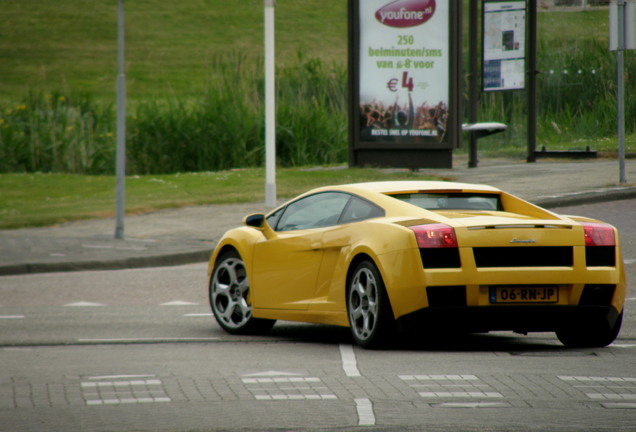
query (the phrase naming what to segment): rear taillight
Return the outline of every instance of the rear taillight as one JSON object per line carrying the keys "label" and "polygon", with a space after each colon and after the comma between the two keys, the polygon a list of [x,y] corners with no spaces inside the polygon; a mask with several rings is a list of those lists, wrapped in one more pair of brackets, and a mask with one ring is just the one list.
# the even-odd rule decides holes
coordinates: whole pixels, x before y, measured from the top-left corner
{"label": "rear taillight", "polygon": [[585,246],[616,246],[616,240],[613,227],[605,224],[588,222],[582,222],[585,236]]}
{"label": "rear taillight", "polygon": [[453,228],[444,224],[428,224],[424,225],[413,226],[409,227],[415,234],[419,248],[457,248],[458,246],[457,239]]}

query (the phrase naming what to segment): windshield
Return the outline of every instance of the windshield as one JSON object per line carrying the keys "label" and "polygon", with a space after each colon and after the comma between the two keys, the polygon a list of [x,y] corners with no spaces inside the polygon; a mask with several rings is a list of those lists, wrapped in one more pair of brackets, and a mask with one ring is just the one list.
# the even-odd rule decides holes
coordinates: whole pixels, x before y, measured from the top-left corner
{"label": "windshield", "polygon": [[444,210],[448,209],[455,210],[476,210],[499,211],[503,210],[499,194],[477,193],[449,193],[443,192],[441,193],[431,192],[429,193],[407,193],[391,195],[392,197],[427,210]]}

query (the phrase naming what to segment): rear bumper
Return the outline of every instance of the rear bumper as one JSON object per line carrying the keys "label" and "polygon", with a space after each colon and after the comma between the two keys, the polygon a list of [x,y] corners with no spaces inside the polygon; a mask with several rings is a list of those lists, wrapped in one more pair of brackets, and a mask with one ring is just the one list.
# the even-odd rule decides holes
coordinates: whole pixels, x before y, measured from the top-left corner
{"label": "rear bumper", "polygon": [[441,331],[476,332],[501,331],[513,331],[521,333],[553,331],[574,325],[592,322],[599,323],[605,321],[612,328],[620,314],[613,306],[582,306],[552,305],[548,306],[506,305],[504,306],[468,306],[446,307],[428,307],[400,317],[397,322],[401,329],[419,329],[432,332]]}

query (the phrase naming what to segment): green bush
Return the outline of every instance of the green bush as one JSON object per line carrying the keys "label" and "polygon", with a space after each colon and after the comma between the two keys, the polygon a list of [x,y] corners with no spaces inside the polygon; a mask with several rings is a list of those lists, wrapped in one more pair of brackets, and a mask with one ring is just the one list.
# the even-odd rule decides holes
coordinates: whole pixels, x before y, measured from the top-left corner
{"label": "green bush", "polygon": [[[127,174],[148,174],[205,171],[262,166],[264,159],[264,89],[262,60],[236,56],[216,56],[211,63],[207,89],[200,97],[141,100],[127,110]],[[21,104],[0,107],[0,172],[57,172],[91,174],[112,174],[114,170],[116,125],[113,105],[96,101],[85,95],[30,94]],[[540,45],[537,105],[537,144],[553,149],[576,146],[580,143],[603,143],[616,136],[615,54],[609,52],[603,42],[589,41],[572,46],[553,43]],[[295,64],[278,66],[276,87],[277,163],[282,166],[344,163],[347,159],[347,69],[340,64],[326,65],[320,60],[306,58],[299,54]],[[479,119],[506,123],[510,126],[506,133],[487,138],[489,151],[522,155],[526,153],[526,92],[484,92],[480,98]],[[630,79],[629,71],[636,70],[636,59],[626,55],[626,95],[625,115],[627,119],[636,117],[636,98],[627,96],[636,94],[636,83]],[[636,133],[636,123],[626,122],[626,134]]]}

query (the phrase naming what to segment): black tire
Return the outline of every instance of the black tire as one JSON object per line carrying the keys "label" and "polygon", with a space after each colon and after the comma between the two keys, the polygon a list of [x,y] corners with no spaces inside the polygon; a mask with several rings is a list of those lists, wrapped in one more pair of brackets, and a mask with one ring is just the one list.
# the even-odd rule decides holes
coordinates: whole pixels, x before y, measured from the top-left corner
{"label": "black tire", "polygon": [[574,348],[595,348],[604,347],[612,343],[617,337],[621,329],[623,317],[623,311],[618,316],[612,327],[604,320],[593,320],[560,329],[556,331],[557,338],[567,347]]}
{"label": "black tire", "polygon": [[385,346],[394,332],[394,319],[392,311],[382,278],[375,264],[370,261],[362,261],[356,267],[349,280],[346,293],[348,317],[351,333],[355,342],[363,348],[372,349],[381,348]]}
{"label": "black tire", "polygon": [[244,262],[236,251],[230,251],[222,255],[217,261],[210,279],[209,298],[212,311],[219,325],[227,332],[231,334],[263,334],[272,328],[276,320],[258,319],[253,317],[250,296],[250,287]]}

